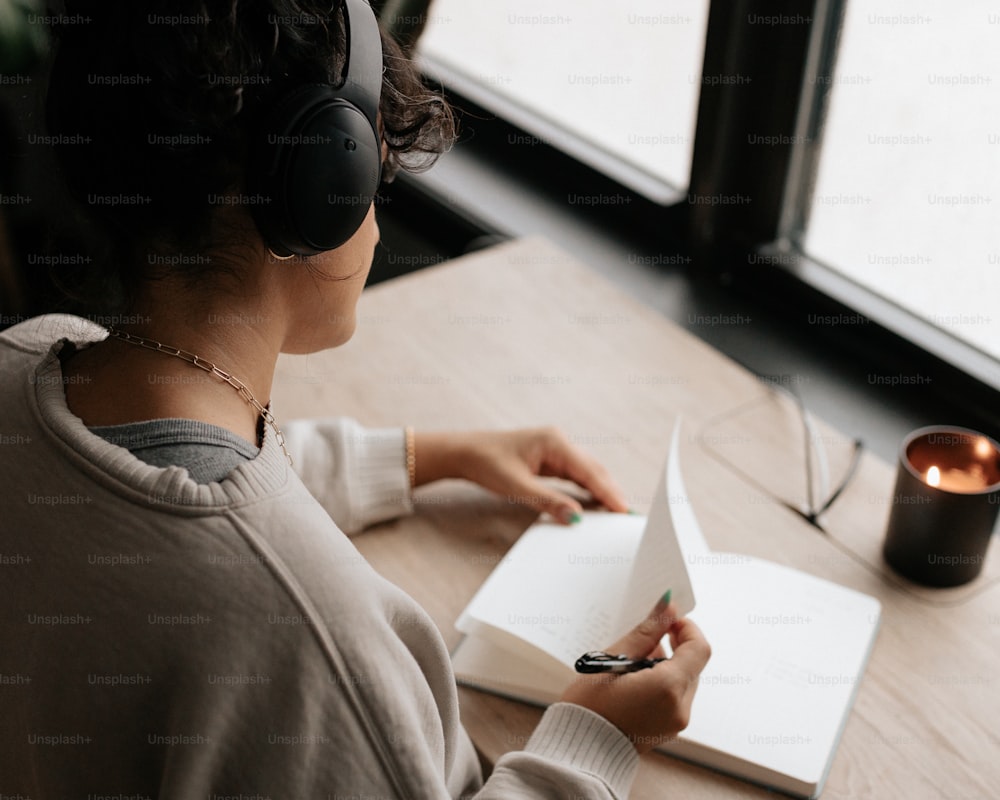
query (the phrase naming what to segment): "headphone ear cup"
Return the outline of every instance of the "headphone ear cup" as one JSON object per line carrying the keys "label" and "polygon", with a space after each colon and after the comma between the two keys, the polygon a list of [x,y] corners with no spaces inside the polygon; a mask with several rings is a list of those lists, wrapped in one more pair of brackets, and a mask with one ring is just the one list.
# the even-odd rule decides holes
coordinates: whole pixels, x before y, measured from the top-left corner
{"label": "headphone ear cup", "polygon": [[275,108],[271,118],[275,124],[266,127],[249,174],[256,179],[261,202],[253,204],[254,216],[266,243],[277,256],[310,255],[339,247],[351,238],[364,221],[374,200],[381,177],[381,147],[379,138],[366,115],[353,104],[338,97],[332,86],[310,85],[295,90]]}
{"label": "headphone ear cup", "polygon": [[303,127],[300,141],[289,154],[286,175],[286,204],[294,225],[298,248],[288,248],[303,255],[337,248],[350,239],[363,223],[375,198],[381,174],[381,148],[365,115],[346,101],[338,100],[322,107]]}

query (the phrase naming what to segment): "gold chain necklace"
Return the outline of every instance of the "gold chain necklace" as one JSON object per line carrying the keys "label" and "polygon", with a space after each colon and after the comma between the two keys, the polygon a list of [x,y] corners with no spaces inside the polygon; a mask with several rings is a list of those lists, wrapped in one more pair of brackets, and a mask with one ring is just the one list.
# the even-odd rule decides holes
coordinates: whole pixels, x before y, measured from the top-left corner
{"label": "gold chain necklace", "polygon": [[112,327],[107,327],[108,335],[120,340],[155,352],[159,352],[179,358],[217,377],[237,390],[246,402],[254,408],[275,433],[278,442],[290,465],[294,464],[286,446],[284,436],[270,410],[259,402],[244,382],[210,362],[190,352],[166,346],[157,341],[133,335]]}

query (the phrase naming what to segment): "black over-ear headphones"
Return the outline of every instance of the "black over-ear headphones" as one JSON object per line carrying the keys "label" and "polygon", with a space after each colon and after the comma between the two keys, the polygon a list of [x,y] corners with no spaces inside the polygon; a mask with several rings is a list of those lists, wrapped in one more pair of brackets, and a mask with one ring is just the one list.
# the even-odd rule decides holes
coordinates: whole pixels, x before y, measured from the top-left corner
{"label": "black over-ear headphones", "polygon": [[381,179],[381,141],[377,121],[382,82],[382,51],[378,24],[368,0],[344,0],[346,48],[341,86],[310,84],[296,87],[267,111],[250,167],[249,180],[252,192],[262,200],[251,205],[254,217],[267,246],[277,256],[312,255],[341,246],[358,230],[368,213]]}

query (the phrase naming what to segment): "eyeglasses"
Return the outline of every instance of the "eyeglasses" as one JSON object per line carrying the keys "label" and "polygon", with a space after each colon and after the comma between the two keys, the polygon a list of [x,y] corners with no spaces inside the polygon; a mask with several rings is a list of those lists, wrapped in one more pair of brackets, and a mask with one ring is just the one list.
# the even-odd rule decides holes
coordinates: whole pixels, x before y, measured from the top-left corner
{"label": "eyeglasses", "polygon": [[[863,442],[858,438],[848,438],[828,428],[821,430],[805,406],[797,387],[797,376],[760,376],[761,383],[769,389],[766,393],[706,422],[699,436],[701,443],[713,458],[757,490],[764,497],[793,511],[818,530],[826,534],[821,518],[843,493],[856,474],[863,450]],[[831,479],[832,474],[842,476],[834,483]]]}

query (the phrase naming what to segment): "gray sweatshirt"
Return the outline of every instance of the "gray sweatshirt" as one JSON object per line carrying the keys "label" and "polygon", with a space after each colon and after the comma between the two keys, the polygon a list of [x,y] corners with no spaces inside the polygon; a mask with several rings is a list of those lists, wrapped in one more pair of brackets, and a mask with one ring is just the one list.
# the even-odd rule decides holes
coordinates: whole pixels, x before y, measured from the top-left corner
{"label": "gray sweatshirt", "polygon": [[0,334],[0,608],[0,797],[62,798],[292,799],[626,797],[637,767],[636,752],[617,728],[586,709],[566,703],[550,707],[524,749],[501,758],[486,785],[459,717],[456,689],[446,646],[430,618],[409,596],[374,572],[344,533],[410,511],[402,430],[366,430],[349,419],[298,421],[284,427],[298,473],[292,471],[268,428],[258,457],[240,463],[223,481],[198,484],[180,466],[154,467],[92,432],[67,407],[58,351],[63,337],[82,345],[103,337],[103,330],[79,318],[50,315],[21,323]]}

